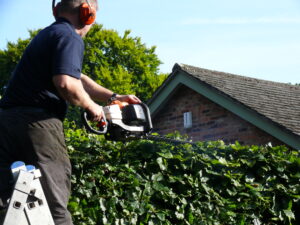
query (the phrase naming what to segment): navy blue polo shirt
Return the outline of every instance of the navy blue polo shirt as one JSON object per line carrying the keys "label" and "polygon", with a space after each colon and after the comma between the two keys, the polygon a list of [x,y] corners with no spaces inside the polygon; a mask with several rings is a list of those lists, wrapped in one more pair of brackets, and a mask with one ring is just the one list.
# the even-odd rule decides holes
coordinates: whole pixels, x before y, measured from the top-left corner
{"label": "navy blue polo shirt", "polygon": [[60,118],[64,118],[67,110],[67,102],[60,97],[52,81],[53,76],[63,74],[71,76],[77,79],[80,79],[83,59],[84,45],[82,38],[76,33],[74,27],[65,19],[59,18],[56,22],[39,32],[30,43],[26,49],[20,61],[14,71],[4,95],[0,102],[0,108],[10,108],[20,106],[26,106],[43,108],[54,113]]}

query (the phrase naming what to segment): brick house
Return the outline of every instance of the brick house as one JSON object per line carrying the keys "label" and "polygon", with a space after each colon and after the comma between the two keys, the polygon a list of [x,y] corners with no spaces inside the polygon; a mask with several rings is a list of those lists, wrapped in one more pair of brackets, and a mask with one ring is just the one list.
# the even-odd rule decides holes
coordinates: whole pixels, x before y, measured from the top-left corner
{"label": "brick house", "polygon": [[166,80],[156,91],[148,103],[151,112],[154,131],[162,135],[177,131],[182,134],[186,134],[194,141],[222,140],[226,143],[234,143],[237,139],[241,144],[250,145],[264,145],[271,142],[273,146],[283,144],[291,147],[295,149],[300,149],[300,86],[286,84],[262,80],[215,71],[195,67],[181,64],[175,64],[171,73]]}

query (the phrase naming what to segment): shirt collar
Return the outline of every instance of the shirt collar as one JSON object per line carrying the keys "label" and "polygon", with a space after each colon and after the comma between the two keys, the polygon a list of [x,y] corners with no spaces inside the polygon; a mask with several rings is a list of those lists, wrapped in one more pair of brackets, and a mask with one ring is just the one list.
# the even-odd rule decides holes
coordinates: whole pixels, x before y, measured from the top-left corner
{"label": "shirt collar", "polygon": [[56,22],[66,22],[72,25],[70,21],[67,19],[63,17],[58,17],[57,19],[56,17]]}

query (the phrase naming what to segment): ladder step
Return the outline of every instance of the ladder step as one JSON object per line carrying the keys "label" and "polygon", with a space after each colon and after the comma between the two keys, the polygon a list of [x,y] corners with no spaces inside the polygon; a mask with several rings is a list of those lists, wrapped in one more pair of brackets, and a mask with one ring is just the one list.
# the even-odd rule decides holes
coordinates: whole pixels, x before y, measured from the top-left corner
{"label": "ladder step", "polygon": [[41,175],[40,170],[31,165],[25,165],[25,163],[21,161],[16,161],[11,166],[11,171],[14,177],[15,185],[13,191],[5,217],[3,225],[55,225],[42,188],[39,178]]}

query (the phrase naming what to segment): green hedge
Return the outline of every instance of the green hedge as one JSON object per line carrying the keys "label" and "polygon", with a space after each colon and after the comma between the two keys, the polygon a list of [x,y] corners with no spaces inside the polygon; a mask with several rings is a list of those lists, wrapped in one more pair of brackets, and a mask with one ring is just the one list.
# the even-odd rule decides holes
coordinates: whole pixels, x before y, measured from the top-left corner
{"label": "green hedge", "polygon": [[298,151],[291,151],[284,147],[274,147],[242,146],[237,143],[232,145],[225,145],[222,141],[201,143],[200,141],[195,147],[188,144],[175,146],[167,143],[142,140],[125,143],[117,143],[104,140],[101,136],[92,135],[71,127],[66,130],[67,143],[73,166],[72,187],[72,196],[70,200],[69,207],[76,225],[87,224],[219,224],[300,224],[300,160]]}

